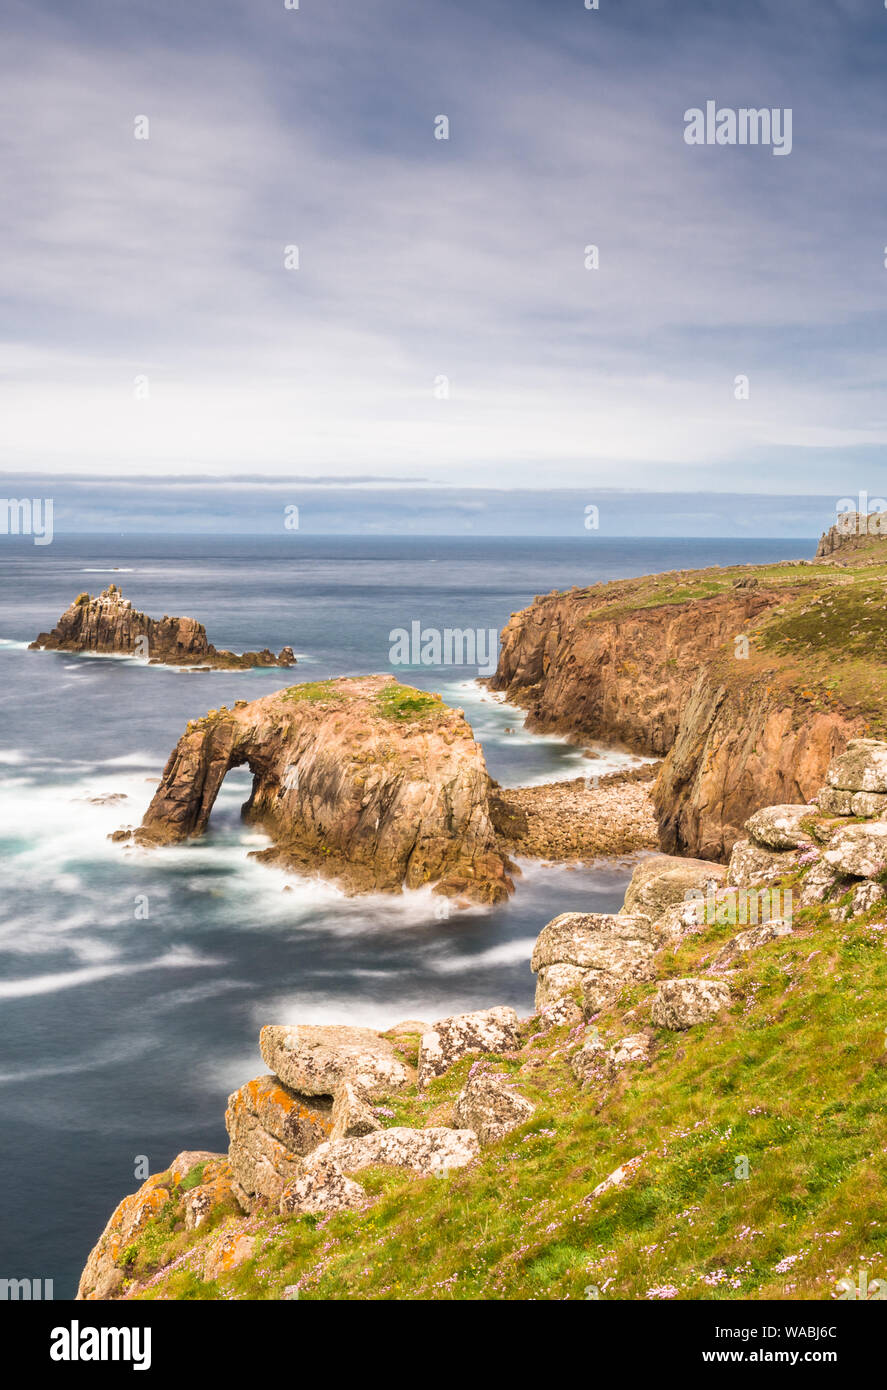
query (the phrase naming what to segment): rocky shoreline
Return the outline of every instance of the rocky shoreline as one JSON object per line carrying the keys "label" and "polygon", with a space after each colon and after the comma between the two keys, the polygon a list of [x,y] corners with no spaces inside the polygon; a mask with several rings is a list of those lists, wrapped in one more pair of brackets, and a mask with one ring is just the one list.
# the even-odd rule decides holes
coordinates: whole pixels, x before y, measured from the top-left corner
{"label": "rocky shoreline", "polygon": [[[348,1212],[367,1222],[383,1194],[376,1177],[387,1172],[410,1185],[479,1169],[511,1135],[551,1134],[543,1104],[526,1095],[540,1066],[565,1065],[573,1087],[598,1108],[620,1094],[626,1075],[657,1064],[674,1032],[698,1043],[710,1027],[723,1039],[741,1026],[741,998],[734,982],[764,951],[810,929],[793,919],[792,900],[838,924],[859,913],[883,912],[887,896],[887,741],[856,740],[828,766],[825,784],[810,803],[764,807],[751,818],[726,867],[669,855],[654,855],[639,862],[618,914],[566,912],[542,928],[530,961],[538,980],[534,1014],[524,1019],[502,1006],[425,1023],[411,1019],[386,1030],[306,1024],[266,1026],[259,1041],[266,1072],[231,1094],[227,1109],[228,1154],[186,1150],[117,1207],[85,1266],[77,1296],[82,1299],[153,1297],[167,1278],[187,1278],[226,1297],[241,1266],[254,1262],[283,1222],[330,1220]],[[658,1156],[642,1148],[601,1178],[584,1199],[585,1207],[640,1180]],[[702,949],[694,975],[674,973],[673,953],[696,941]],[[449,1104],[424,1104],[452,1074],[460,1077]]]}
{"label": "rocky shoreline", "polygon": [[636,769],[596,777],[592,776],[528,787],[499,789],[493,813],[494,822],[514,855],[569,862],[619,856],[658,848],[659,840],[651,788],[659,769],[658,763],[647,763]]}

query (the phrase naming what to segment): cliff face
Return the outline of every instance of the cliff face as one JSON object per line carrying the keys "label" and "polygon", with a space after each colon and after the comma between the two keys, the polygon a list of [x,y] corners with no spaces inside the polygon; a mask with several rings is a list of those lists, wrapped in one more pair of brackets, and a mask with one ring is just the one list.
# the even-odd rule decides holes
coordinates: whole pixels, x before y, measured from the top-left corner
{"label": "cliff face", "polygon": [[146,657],[151,664],[198,665],[229,669],[248,669],[258,666],[291,666],[296,663],[292,648],[286,646],[277,657],[268,649],[239,655],[226,650],[218,650],[208,641],[204,625],[191,618],[169,617],[157,620],[134,609],[115,584],[111,584],[98,598],[82,593],[61,617],[52,632],[40,634],[30,646],[31,650],[53,650],[133,655]]}
{"label": "cliff face", "polygon": [[258,857],[335,877],[353,891],[394,891],[434,883],[438,892],[492,902],[506,897],[511,889],[508,859],[500,852],[489,809],[490,781],[481,750],[463,716],[435,698],[381,675],[302,685],[210,714],[187,729],[169,758],[161,782],[134,839],[145,846],[181,841],[203,833],[222,780],[230,768],[247,764],[253,775],[253,788],[243,814],[273,837],[275,846]]}
{"label": "cliff face", "polygon": [[717,663],[699,673],[683,708],[677,737],[664,763],[653,793],[662,849],[674,854],[691,854],[718,861],[727,858],[748,817],[762,805],[807,803],[819,788],[830,760],[863,725],[863,721],[849,719],[838,713],[805,710],[770,686],[765,675],[745,683],[720,681]]}
{"label": "cliff face", "polygon": [[527,709],[529,728],[602,738],[623,743],[635,751],[660,756],[668,752],[676,738],[682,710],[701,663],[723,644],[743,632],[748,621],[779,600],[776,594],[750,589],[701,601],[619,611],[609,617],[606,608],[596,608],[589,592],[541,597],[532,606],[513,616],[502,632],[500,661],[490,687],[505,692],[508,699]]}
{"label": "cliff face", "polygon": [[541,597],[510,620],[503,632],[499,667],[490,685],[527,710],[530,728],[622,742],[635,751],[666,756],[653,794],[662,849],[713,859],[725,859],[748,816],[764,805],[805,800],[820,785],[829,761],[853,735],[865,731],[883,704],[883,577],[866,556],[856,577],[807,564],[676,573]]}

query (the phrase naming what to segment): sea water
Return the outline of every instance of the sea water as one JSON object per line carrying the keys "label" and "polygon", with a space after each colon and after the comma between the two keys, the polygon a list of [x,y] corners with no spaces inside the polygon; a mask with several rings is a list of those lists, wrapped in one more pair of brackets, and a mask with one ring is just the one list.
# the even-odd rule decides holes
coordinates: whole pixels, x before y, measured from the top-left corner
{"label": "sea water", "polygon": [[[390,667],[390,633],[397,628],[501,629],[511,613],[552,588],[677,568],[802,557],[812,550],[806,541],[323,538],[295,534],[279,539],[192,537],[58,537],[47,548],[8,538],[0,546],[0,855],[3,861],[0,918],[0,1192],[0,1277],[53,1278],[56,1297],[72,1297],[85,1258],[118,1200],[138,1186],[137,1164],[160,1172],[182,1148],[226,1149],[223,1115],[228,1092],[264,1071],[256,1040],[262,1023],[321,1022],[380,1026],[504,1003],[528,1013],[535,988],[528,961],[537,932],[560,911],[618,908],[631,870],[627,860],[573,868],[525,862],[509,903],[436,918],[431,891],[346,899],[335,887],[262,866],[248,856],[267,841],[239,818],[250,787],[245,768],[228,774],[203,841],[153,852],[133,851],[106,838],[121,825],[138,823],[185,722],[241,697],[250,700],[297,681],[387,671],[462,707],[485,751],[490,772],[505,785],[524,785],[614,770],[633,761],[624,751],[603,749],[592,764],[567,740],[526,733],[522,716],[480,687],[471,668]],[[113,581],[144,612],[196,617],[216,646],[239,650],[292,645],[299,658],[295,671],[197,672],[150,667],[137,660],[27,651],[83,589],[96,593]]]}

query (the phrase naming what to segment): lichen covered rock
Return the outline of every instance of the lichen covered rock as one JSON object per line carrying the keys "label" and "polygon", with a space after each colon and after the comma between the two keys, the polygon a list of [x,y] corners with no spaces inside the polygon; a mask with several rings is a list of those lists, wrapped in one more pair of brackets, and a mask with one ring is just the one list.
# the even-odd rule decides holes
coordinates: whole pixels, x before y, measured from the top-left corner
{"label": "lichen covered rock", "polygon": [[796,850],[778,851],[766,848],[750,840],[738,840],[733,847],[727,870],[726,881],[729,886],[743,888],[773,883],[797,867],[798,855]]}
{"label": "lichen covered rock", "polygon": [[802,822],[816,814],[816,807],[804,804],[800,805],[791,804],[766,807],[755,813],[745,824],[745,830],[756,844],[768,850],[777,851],[791,850],[810,843],[810,834],[802,828]]}
{"label": "lichen covered rock", "polygon": [[868,738],[853,738],[847,744],[845,751],[832,760],[826,774],[826,782],[829,787],[857,792],[887,793],[887,742]]}
{"label": "lichen covered rock", "polygon": [[628,1065],[645,1063],[650,1057],[650,1039],[645,1032],[627,1036],[608,1047],[594,1031],[574,1053],[571,1062],[571,1069],[580,1085],[587,1086],[593,1083],[612,1082],[618,1072]]}
{"label": "lichen covered rock", "polygon": [[560,1001],[568,1000],[575,993],[581,991],[587,971],[582,967],[563,962],[540,967],[536,988],[534,1006],[536,1012],[548,1011]]}
{"label": "lichen covered rock", "polygon": [[792,924],[784,919],[775,919],[739,933],[726,944],[716,956],[708,968],[712,971],[725,970],[741,964],[744,956],[749,952],[781,937],[792,935]]}
{"label": "lichen covered rock", "polygon": [[452,1016],[435,1022],[421,1040],[418,1067],[419,1086],[424,1089],[435,1077],[442,1075],[460,1059],[474,1053],[505,1053],[518,1048],[520,1040],[519,1019],[514,1009],[507,1007],[496,1007],[491,1009]]}
{"label": "lichen covered rock", "polygon": [[457,1128],[473,1130],[482,1146],[493,1143],[532,1117],[535,1108],[531,1102],[517,1093],[508,1077],[480,1068],[477,1064],[456,1101],[454,1111],[454,1121]]}
{"label": "lichen covered rock", "polygon": [[838,831],[831,841],[823,856],[827,864],[837,872],[859,878],[875,878],[887,869],[887,822],[876,821],[868,823],[852,823]]}
{"label": "lichen covered rock", "polygon": [[536,994],[536,1009],[546,1007],[556,999],[581,987],[586,1015],[597,1010],[615,998],[628,980],[649,978],[652,970],[652,958],[663,940],[650,918],[641,914],[565,913],[549,922],[537,938],[531,958],[531,967],[539,976]]}
{"label": "lichen covered rock", "polygon": [[415,1073],[400,1056],[392,1042],[374,1030],[344,1025],[301,1025],[266,1025],[260,1032],[260,1048],[263,1059],[270,1070],[294,1091],[310,1096],[333,1096],[344,1081],[349,1081],[363,1098],[382,1095],[400,1090],[415,1080]]}
{"label": "lichen covered rock", "polygon": [[[191,1230],[200,1225],[216,1207],[233,1204],[232,1173],[225,1155],[202,1151],[186,1151],[178,1155],[166,1172],[149,1176],[136,1192],[123,1199],[115,1209],[98,1241],[90,1253],[80,1279],[76,1298],[80,1300],[106,1300],[118,1293],[124,1281],[128,1253],[151,1221],[159,1218],[171,1202],[184,1199],[187,1224]],[[186,1190],[182,1185],[191,1173],[200,1179]]]}
{"label": "lichen covered rock", "polygon": [[708,979],[687,978],[664,981],[659,985],[652,1009],[651,1017],[654,1026],[680,1031],[711,1020],[729,1005],[731,996],[729,988],[724,982]]}
{"label": "lichen covered rock", "polygon": [[328,1096],[306,1096],[282,1083],[276,1076],[262,1076],[247,1083],[229,1097],[225,1120],[230,1139],[229,1158],[236,1185],[235,1192],[242,1207],[249,1212],[262,1202],[276,1205],[286,1183],[301,1171],[300,1159],[329,1138],[332,1130],[332,1099]]}
{"label": "lichen covered rock", "polygon": [[705,860],[660,854],[643,858],[635,868],[624,899],[621,914],[643,914],[655,921],[669,906],[685,901],[690,891],[708,891],[709,885],[720,885],[726,880],[724,866]]}
{"label": "lichen covered rock", "polygon": [[448,1170],[465,1166],[479,1156],[478,1136],[468,1128],[431,1127],[419,1129],[402,1126],[393,1126],[358,1138],[332,1141],[323,1144],[303,1162],[302,1173],[314,1173],[329,1162],[335,1163],[343,1173],[350,1174],[369,1167],[390,1166],[408,1169],[420,1176],[438,1175]]}
{"label": "lichen covered rock", "polygon": [[308,1171],[286,1185],[280,1200],[279,1210],[282,1215],[334,1214],[340,1211],[359,1209],[368,1202],[368,1195],[362,1186],[345,1175],[338,1163],[331,1159],[318,1162]]}

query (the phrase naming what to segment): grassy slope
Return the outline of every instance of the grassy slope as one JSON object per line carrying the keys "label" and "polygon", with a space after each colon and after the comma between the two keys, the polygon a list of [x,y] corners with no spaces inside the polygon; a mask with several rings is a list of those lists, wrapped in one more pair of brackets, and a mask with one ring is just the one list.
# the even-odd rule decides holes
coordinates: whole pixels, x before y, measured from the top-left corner
{"label": "grassy slope", "polygon": [[[521,1054],[501,1061],[539,1108],[529,1123],[483,1153],[479,1164],[443,1179],[409,1180],[384,1169],[358,1175],[381,1199],[365,1213],[318,1219],[262,1217],[253,1260],[213,1284],[182,1270],[160,1277],[142,1296],[184,1298],[277,1298],[288,1285],[299,1284],[301,1298],[560,1299],[599,1295],[605,1298],[829,1298],[838,1279],[868,1267],[873,1278],[887,1261],[887,1217],[882,1198],[887,1170],[886,932],[867,916],[837,926],[817,907],[796,912],[796,934],[760,949],[732,979],[736,1003],[722,1021],[677,1035],[658,1030],[651,1063],[625,1069],[613,1086],[581,1092],[569,1068],[566,1030],[529,1039]],[[470,1064],[467,1060],[433,1085],[427,1097],[409,1096],[391,1103],[386,1123],[445,1123]],[[607,1040],[646,1026],[655,983],[634,986],[595,1023]],[[205,1235],[172,1234],[178,1214],[170,1210],[162,1232],[152,1222],[134,1254],[143,1273],[181,1251]],[[736,927],[714,926],[684,942],[664,963],[661,974],[692,975]],[[589,1193],[616,1167],[642,1152],[648,1157],[628,1183],[592,1200]],[[737,1158],[747,1157],[749,1179],[736,1178]]]}

